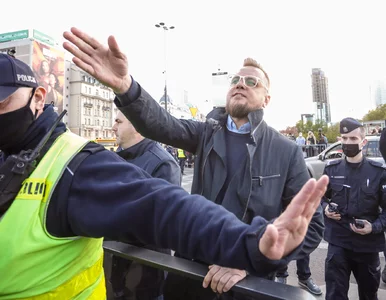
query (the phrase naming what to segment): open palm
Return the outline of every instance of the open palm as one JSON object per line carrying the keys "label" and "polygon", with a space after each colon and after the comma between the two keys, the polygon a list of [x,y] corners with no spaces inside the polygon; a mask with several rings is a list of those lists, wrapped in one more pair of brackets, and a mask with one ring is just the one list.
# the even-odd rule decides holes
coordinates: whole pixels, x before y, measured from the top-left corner
{"label": "open palm", "polygon": [[317,208],[320,204],[321,198],[325,193],[328,182],[328,176],[323,176],[317,181],[311,179],[306,183],[298,194],[294,198],[283,213],[271,224],[267,226],[266,230],[259,243],[260,252],[268,258],[272,260],[277,260],[287,255],[300,245],[305,236],[311,219]]}
{"label": "open palm", "polygon": [[64,48],[74,55],[73,62],[79,67],[94,77],[103,84],[110,87],[117,93],[125,92],[128,87],[124,83],[129,81],[130,77],[128,74],[128,64],[127,57],[120,50],[114,37],[110,36],[108,39],[108,46],[103,45],[93,38],[76,28],[71,28],[71,32],[65,32],[63,35],[68,42],[63,43]]}

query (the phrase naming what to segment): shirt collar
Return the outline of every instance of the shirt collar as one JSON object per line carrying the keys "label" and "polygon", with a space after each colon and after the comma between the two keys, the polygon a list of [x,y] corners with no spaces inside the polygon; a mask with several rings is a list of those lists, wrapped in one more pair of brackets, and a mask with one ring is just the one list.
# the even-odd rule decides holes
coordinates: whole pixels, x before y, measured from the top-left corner
{"label": "shirt collar", "polygon": [[236,125],[230,116],[231,115],[228,115],[227,122],[227,128],[228,130],[233,132],[243,134],[252,132],[251,131],[251,126],[250,122],[247,123],[243,125],[242,125],[238,130]]}

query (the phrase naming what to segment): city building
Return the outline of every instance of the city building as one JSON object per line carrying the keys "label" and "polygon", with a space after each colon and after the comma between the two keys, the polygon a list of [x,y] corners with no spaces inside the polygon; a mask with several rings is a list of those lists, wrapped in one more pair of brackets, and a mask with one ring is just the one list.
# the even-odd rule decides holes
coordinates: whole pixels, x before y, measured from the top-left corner
{"label": "city building", "polygon": [[376,108],[377,107],[381,105],[386,104],[386,79],[384,80],[377,80],[373,82],[370,86],[370,95],[372,106],[373,104]]}
{"label": "city building", "polygon": [[[68,75],[66,75],[64,53],[58,46],[54,39],[43,33],[34,29],[27,29],[19,31],[0,34],[0,52],[9,54],[29,65],[34,72],[39,85],[43,86],[47,91],[46,104],[52,104],[55,108],[59,115],[63,110],[68,108],[69,102],[68,92],[69,88],[68,83]],[[63,118],[64,123],[68,126],[68,113]]]}
{"label": "city building", "polygon": [[328,85],[328,80],[323,71],[319,68],[313,68],[311,76],[312,80],[312,88],[313,102],[315,106],[314,110],[315,112],[315,121],[318,120],[328,123],[332,122],[331,121],[331,114],[329,98]]}
{"label": "city building", "polygon": [[71,61],[65,61],[64,53],[58,46],[54,39],[45,34],[33,29],[28,29],[19,31],[0,34],[0,52],[10,54],[24,62],[30,66],[34,72],[39,84],[47,90],[46,104],[52,104],[59,115],[65,108],[67,111],[62,120],[71,131],[83,137],[93,140],[97,138],[113,138],[112,126],[115,118],[113,107],[114,94],[112,90],[102,85],[92,77],[78,68]]}
{"label": "city building", "polygon": [[113,102],[115,95],[111,89],[103,85],[87,73],[81,70],[71,62],[66,62],[70,69],[69,83],[70,91],[69,122],[68,126],[71,131],[81,136],[91,140],[99,138],[105,139],[114,137],[112,128],[116,114],[115,106]]}

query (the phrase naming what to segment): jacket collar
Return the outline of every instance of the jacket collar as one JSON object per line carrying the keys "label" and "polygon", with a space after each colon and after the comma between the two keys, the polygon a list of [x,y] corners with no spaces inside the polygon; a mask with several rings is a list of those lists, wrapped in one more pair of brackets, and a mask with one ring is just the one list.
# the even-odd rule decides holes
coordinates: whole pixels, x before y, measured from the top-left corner
{"label": "jacket collar", "polygon": [[[259,109],[248,114],[248,119],[250,123],[251,127],[251,135],[255,143],[256,143],[259,138],[263,133],[267,125],[263,119],[264,113],[264,109]],[[208,122],[216,123],[221,126],[226,127],[228,115],[225,110],[225,107],[219,107],[211,111],[207,116]]]}
{"label": "jacket collar", "polygon": [[136,158],[140,156],[145,152],[151,148],[155,142],[149,139],[146,138],[144,139],[138,143],[126,149],[122,150],[116,152],[118,155],[126,160],[131,160]]}

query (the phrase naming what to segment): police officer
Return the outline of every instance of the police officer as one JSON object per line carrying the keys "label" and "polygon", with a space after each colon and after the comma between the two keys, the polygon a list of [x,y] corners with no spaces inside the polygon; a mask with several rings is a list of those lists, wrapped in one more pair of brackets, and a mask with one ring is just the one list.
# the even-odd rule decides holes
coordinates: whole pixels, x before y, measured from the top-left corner
{"label": "police officer", "polygon": [[186,159],[186,153],[183,149],[179,149],[177,150],[179,163],[180,167],[182,176],[183,175],[185,175],[184,170]]}
{"label": "police officer", "polygon": [[[383,231],[386,225],[386,172],[382,164],[366,159],[361,150],[367,142],[363,126],[353,118],[345,118],[340,123],[340,131],[342,139],[342,149],[345,155],[345,159],[333,160],[327,164],[324,173],[331,179],[325,195],[323,204],[325,215],[325,239],[329,244],[325,267],[326,299],[347,299],[351,271],[358,282],[359,299],[377,299],[377,292],[380,282],[380,264],[378,252],[383,251],[385,243]],[[381,214],[379,207],[383,208]]]}

